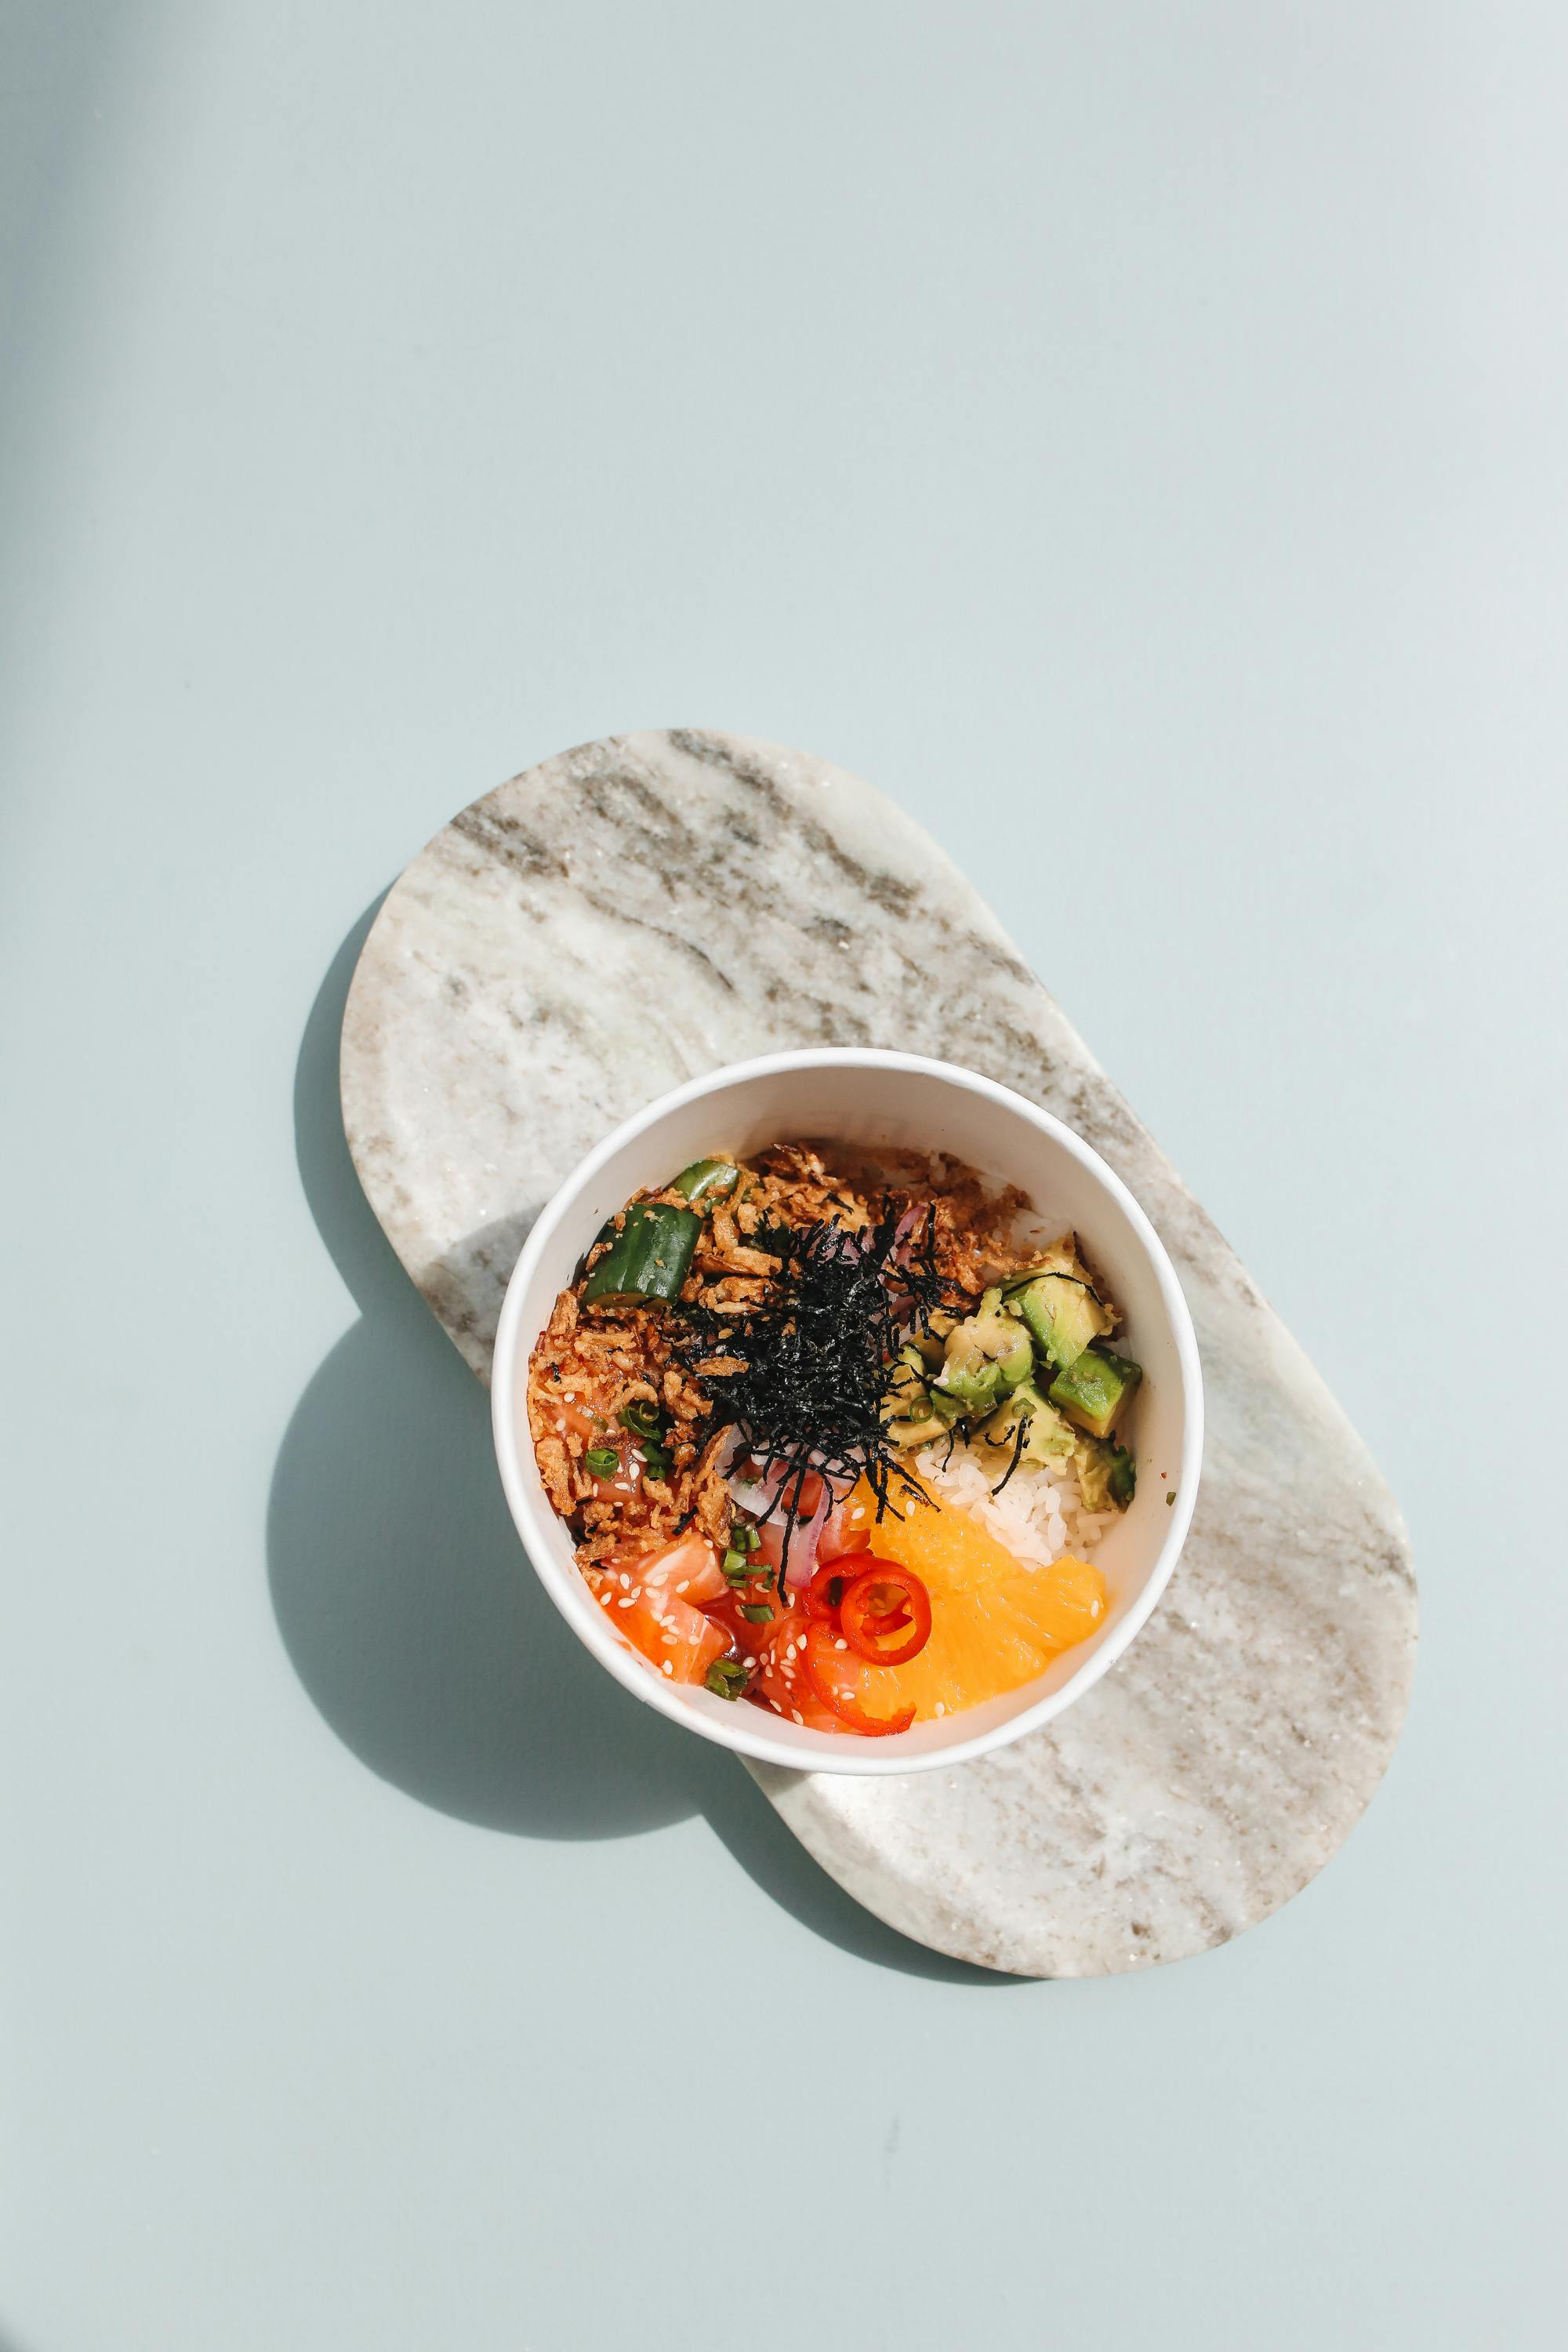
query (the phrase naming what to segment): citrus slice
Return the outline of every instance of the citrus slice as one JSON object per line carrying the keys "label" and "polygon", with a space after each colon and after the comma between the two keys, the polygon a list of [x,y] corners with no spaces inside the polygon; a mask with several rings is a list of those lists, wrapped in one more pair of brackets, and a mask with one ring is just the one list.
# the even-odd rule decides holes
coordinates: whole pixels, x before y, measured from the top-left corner
{"label": "citrus slice", "polygon": [[917,1655],[900,1666],[877,1666],[856,1660],[858,1703],[868,1716],[887,1718],[912,1703],[919,1721],[951,1715],[1017,1688],[1042,1675],[1055,1658],[1092,1633],[1104,1620],[1108,1603],[1104,1577],[1093,1564],[1067,1554],[1047,1567],[1019,1561],[971,1515],[928,1496],[922,1502],[909,1495],[878,1524],[874,1496],[862,1481],[846,1509],[847,1528],[868,1536],[870,1554],[910,1568],[923,1580],[931,1600],[931,1635]]}

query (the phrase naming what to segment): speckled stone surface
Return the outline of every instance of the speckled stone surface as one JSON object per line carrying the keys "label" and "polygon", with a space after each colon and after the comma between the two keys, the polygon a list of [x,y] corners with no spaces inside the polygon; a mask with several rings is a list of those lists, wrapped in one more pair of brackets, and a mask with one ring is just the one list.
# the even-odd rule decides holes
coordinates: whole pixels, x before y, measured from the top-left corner
{"label": "speckled stone surface", "polygon": [[1241,1933],[1292,1897],[1339,1848],[1373,1793],[1402,1727],[1413,1671],[1417,1603],[1403,1522],[1360,1440],[1245,1271],[967,883],[924,833],[863,782],[806,755],[731,736],[678,730],[591,743],[527,772],[463,811],[410,866],[388,897],[363,951],[344,1017],[342,1071],[347,1136],[369,1200],[412,1277],[476,1372],[485,1377],[503,1288],[531,1219],[574,1164],[611,1126],[666,1087],[725,1061],[807,1044],[894,1045],[971,1066],[1070,1121],[1126,1179],[1165,1241],[1191,1302],[1205,1370],[1209,1440],[1194,1527],[1164,1601],[1126,1657],[1060,1719],[993,1758],[904,1780],[852,1780],[749,1767],[788,1825],[848,1892],[902,1931],[950,1955],[1030,1976],[1103,1974],[1194,1955]]}

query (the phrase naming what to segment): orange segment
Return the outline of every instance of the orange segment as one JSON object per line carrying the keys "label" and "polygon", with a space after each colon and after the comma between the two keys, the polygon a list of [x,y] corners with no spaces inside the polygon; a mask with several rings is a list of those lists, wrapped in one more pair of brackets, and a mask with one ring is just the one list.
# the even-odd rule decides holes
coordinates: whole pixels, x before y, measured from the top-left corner
{"label": "orange segment", "polygon": [[1056,1656],[1086,1638],[1105,1619],[1107,1598],[1104,1578],[1095,1566],[1068,1554],[1046,1568],[1023,1564],[968,1514],[935,1500],[905,1499],[902,1518],[889,1514],[877,1525],[874,1496],[863,1481],[847,1507],[847,1526],[865,1529],[875,1555],[907,1566],[923,1580],[931,1597],[931,1637],[918,1656],[898,1668],[859,1664],[859,1703],[868,1714],[886,1717],[912,1702],[919,1721],[954,1713],[1017,1688],[1042,1674]]}

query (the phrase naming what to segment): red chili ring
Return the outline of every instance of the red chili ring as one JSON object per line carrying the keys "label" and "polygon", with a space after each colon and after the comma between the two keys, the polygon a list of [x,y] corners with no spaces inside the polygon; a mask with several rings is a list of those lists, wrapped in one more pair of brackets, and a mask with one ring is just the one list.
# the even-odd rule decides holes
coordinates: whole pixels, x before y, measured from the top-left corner
{"label": "red chili ring", "polygon": [[803,1603],[807,1619],[818,1622],[833,1622],[837,1621],[843,1593],[853,1579],[851,1572],[847,1572],[840,1560],[820,1566],[814,1573],[803,1595]]}
{"label": "red chili ring", "polygon": [[[869,1664],[885,1666],[902,1664],[916,1656],[925,1646],[931,1632],[932,1615],[929,1592],[920,1578],[900,1565],[874,1559],[852,1580],[842,1596],[839,1611],[841,1631],[854,1651]],[[883,1605],[877,1605],[879,1594],[889,1596]]]}

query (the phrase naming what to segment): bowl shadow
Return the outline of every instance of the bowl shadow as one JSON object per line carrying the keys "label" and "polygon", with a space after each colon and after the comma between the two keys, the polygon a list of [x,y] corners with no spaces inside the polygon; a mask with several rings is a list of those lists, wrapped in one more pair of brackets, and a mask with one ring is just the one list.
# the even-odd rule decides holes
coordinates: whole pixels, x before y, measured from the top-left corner
{"label": "bowl shadow", "polygon": [[290,1416],[275,1467],[268,1506],[267,1550],[272,1606],[286,1651],[308,1695],[335,1733],[374,1772],[425,1804],[489,1830],[537,1839],[602,1839],[636,1834],[701,1814],[752,1880],[802,1924],[861,1959],[938,1981],[994,1985],[1022,1981],[929,1951],[867,1913],[812,1860],[733,1757],[662,1718],[612,1682],[574,1639],[528,1567],[502,1496],[491,1446],[487,1396],[420,1299],[365,1202],[346,1145],[338,1095],[339,1039],[347,989],[380,898],[354,924],[331,961],[306,1023],[296,1070],[293,1118],[300,1175],[313,1218],[360,1310],[360,1319],[326,1356]]}

